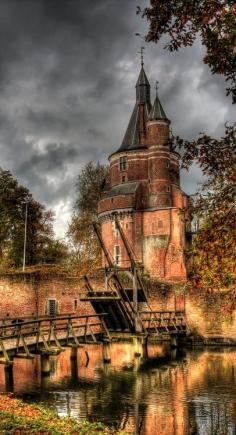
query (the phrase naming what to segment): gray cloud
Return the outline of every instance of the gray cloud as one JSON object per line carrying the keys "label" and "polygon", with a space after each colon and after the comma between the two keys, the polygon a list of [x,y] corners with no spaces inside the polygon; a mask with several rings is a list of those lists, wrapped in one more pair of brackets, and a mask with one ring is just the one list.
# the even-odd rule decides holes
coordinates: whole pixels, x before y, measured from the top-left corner
{"label": "gray cloud", "polygon": [[28,171],[34,169],[40,170],[41,173],[50,173],[60,171],[67,165],[67,163],[72,161],[78,157],[78,149],[72,146],[66,146],[63,144],[57,144],[47,144],[43,151],[44,152],[35,152],[30,158],[30,159],[23,162],[19,165],[18,170],[20,174]]}
{"label": "gray cloud", "polygon": [[[135,32],[145,34],[147,27],[146,22],[136,15],[136,4],[145,7],[147,0],[60,0],[1,0],[0,13],[0,166],[10,169],[32,192],[38,200],[55,209],[58,216],[57,226],[58,232],[63,231],[74,200],[74,187],[76,176],[86,162],[99,159],[105,162],[108,155],[120,145],[133,107],[135,96],[135,84],[139,71],[139,61],[136,54],[142,41],[134,36]],[[202,62],[203,48],[198,40],[192,48],[181,49],[179,53],[172,54],[163,50],[164,38],[158,45],[146,44],[145,69],[152,85],[159,79],[159,94],[163,105],[172,122],[174,133],[186,138],[192,138],[203,130],[210,134],[222,135],[225,121],[235,119],[230,99],[225,97],[225,84],[223,78],[211,75],[210,71]],[[183,173],[183,186],[191,194],[202,175],[194,167],[190,175]]]}

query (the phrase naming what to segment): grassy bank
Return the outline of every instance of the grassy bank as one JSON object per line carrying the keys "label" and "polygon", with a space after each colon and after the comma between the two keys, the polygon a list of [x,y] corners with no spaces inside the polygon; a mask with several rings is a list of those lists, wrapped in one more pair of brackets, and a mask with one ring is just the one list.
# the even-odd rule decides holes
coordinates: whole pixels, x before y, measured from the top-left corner
{"label": "grassy bank", "polygon": [[79,423],[71,418],[60,418],[52,411],[36,405],[29,405],[20,400],[14,398],[9,395],[0,395],[0,435],[29,435],[33,434],[42,435],[91,435],[95,434],[98,435],[111,435],[119,433],[106,427],[100,423],[90,423],[86,421]]}

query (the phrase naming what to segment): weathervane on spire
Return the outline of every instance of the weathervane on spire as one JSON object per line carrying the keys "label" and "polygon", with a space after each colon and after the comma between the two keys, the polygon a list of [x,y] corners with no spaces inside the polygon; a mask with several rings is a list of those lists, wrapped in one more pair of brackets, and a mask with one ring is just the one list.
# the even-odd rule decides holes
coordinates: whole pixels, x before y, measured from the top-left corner
{"label": "weathervane on spire", "polygon": [[156,81],[156,87],[155,85],[156,92],[156,96],[157,98],[157,94],[159,81]]}
{"label": "weathervane on spire", "polygon": [[145,47],[141,46],[141,48],[139,52],[138,53],[140,54],[141,60],[141,66],[145,65],[144,64],[144,58],[143,53],[145,49]]}

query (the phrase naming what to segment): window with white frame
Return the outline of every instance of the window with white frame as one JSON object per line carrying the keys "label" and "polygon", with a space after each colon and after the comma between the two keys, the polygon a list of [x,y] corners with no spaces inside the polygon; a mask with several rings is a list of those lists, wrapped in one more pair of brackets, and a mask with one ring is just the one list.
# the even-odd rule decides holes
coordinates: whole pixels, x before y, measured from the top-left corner
{"label": "window with white frame", "polygon": [[116,265],[120,265],[121,259],[121,252],[120,247],[119,245],[115,245],[114,248],[114,255],[115,263]]}
{"label": "window with white frame", "polygon": [[124,156],[120,157],[119,163],[119,167],[120,171],[123,171],[127,169],[127,156]]}

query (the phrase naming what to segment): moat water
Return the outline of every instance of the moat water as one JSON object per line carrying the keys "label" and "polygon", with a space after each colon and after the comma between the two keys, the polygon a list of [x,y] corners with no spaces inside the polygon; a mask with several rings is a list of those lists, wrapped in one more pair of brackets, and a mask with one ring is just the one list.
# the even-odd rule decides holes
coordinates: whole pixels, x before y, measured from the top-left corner
{"label": "moat water", "polygon": [[69,359],[71,350],[68,348],[57,357],[51,357],[51,376],[40,377],[40,357],[30,360],[14,360],[14,385],[5,384],[4,367],[0,366],[0,391],[13,390],[15,394],[29,402],[40,403],[54,409],[61,416],[70,415],[79,420],[101,421],[110,426],[122,430],[127,434],[170,435],[198,434],[203,435],[236,435],[236,349],[230,348],[172,351],[164,346],[150,345],[146,357],[135,357],[133,345],[129,343],[114,343],[111,347],[111,364],[103,364],[102,345],[89,345],[78,350],[77,361]]}

